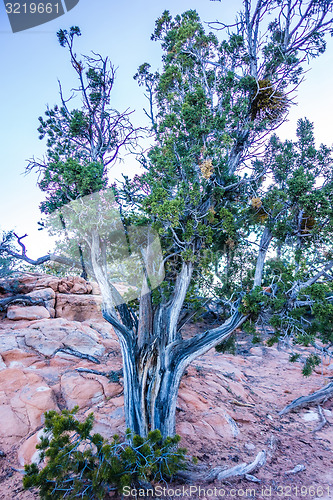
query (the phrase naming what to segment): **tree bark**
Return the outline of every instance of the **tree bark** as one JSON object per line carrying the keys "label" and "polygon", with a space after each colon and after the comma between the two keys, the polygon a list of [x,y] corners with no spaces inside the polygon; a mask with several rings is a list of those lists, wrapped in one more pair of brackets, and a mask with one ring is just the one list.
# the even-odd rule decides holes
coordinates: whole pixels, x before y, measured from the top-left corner
{"label": "tree bark", "polygon": [[272,233],[268,227],[265,227],[264,231],[261,238],[259,250],[256,265],[254,281],[254,287],[261,286],[262,276],[266,257],[268,249],[273,237]]}
{"label": "tree bark", "polygon": [[220,327],[210,330],[186,340],[181,339],[170,342],[165,332],[172,327],[173,318],[165,314],[163,323],[160,318],[156,323],[158,330],[154,331],[154,340],[140,347],[135,343],[131,346],[123,340],[122,334],[116,330],[121,343],[124,369],[124,388],[126,425],[136,433],[146,435],[150,430],[159,429],[164,437],[175,434],[175,426],[176,404],[180,381],[186,367],[197,357],[203,354],[220,342],[227,339],[246,319],[241,313],[237,312]]}

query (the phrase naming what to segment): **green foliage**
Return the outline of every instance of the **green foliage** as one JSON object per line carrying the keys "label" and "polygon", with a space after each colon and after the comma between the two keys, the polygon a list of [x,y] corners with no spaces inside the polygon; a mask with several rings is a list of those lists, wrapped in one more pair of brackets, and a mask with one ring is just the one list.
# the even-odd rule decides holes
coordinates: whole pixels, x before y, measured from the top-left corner
{"label": "green foliage", "polygon": [[[288,140],[283,143],[275,136],[272,137],[266,150],[265,163],[272,171],[274,181],[260,201],[265,207],[271,219],[276,218],[273,228],[274,236],[282,242],[289,238],[289,246],[292,240],[298,241],[297,260],[302,256],[301,247],[305,249],[310,247],[319,237],[323,242],[332,230],[332,216],[331,203],[332,181],[329,166],[331,162],[331,149],[322,145],[316,149],[312,125],[308,119],[298,121],[296,143]],[[317,183],[318,176],[321,176],[323,182]]]}
{"label": "green foliage", "polygon": [[274,344],[278,343],[280,339],[279,332],[278,330],[275,334],[268,338],[268,341],[267,339],[266,343],[268,347],[272,347]]}
{"label": "green foliage", "polygon": [[[157,21],[152,39],[160,41],[164,51],[163,68],[160,73],[152,73],[147,63],[141,65],[135,77],[157,104],[152,120],[156,141],[144,163],[147,173],[140,178],[146,193],[142,207],[156,225],[164,245],[171,252],[178,252],[184,261],[193,262],[206,272],[214,267],[219,276],[221,264],[225,262],[225,277],[218,293],[231,293],[252,287],[254,273],[250,253],[243,259],[245,227],[258,232],[263,224],[270,223],[276,237],[283,240],[290,235],[296,215],[296,208],[293,204],[289,219],[278,216],[287,204],[286,186],[290,188],[290,195],[296,197],[300,191],[311,187],[311,174],[306,184],[301,170],[286,168],[289,177],[280,188],[271,184],[264,197],[259,197],[260,211],[248,207],[249,192],[245,187],[247,180],[237,168],[231,169],[230,163],[234,150],[241,150],[244,138],[253,145],[262,132],[280,121],[287,111],[288,103],[284,90],[292,80],[296,81],[299,74],[298,60],[296,56],[275,60],[282,40],[277,27],[274,23],[270,26],[271,40],[264,52],[267,73],[257,80],[251,74],[244,34],[229,33],[229,38],[221,42],[211,33],[206,33],[196,12],[191,10],[173,18],[167,10]],[[264,303],[261,297],[246,297],[243,302],[241,311],[256,316]],[[267,168],[264,162],[254,160],[251,175],[258,180],[251,186],[261,190]],[[286,78],[277,83],[270,63],[275,64],[274,69],[286,64]],[[304,136],[309,125],[299,125],[299,137]],[[216,64],[211,66],[206,62],[215,58]],[[223,65],[223,71],[219,71],[219,64]],[[276,168],[273,175],[280,176]],[[310,225],[305,223],[303,231]],[[243,139],[238,135],[241,129]]]}
{"label": "green foliage", "polygon": [[[65,99],[60,85],[60,104],[46,110],[45,116],[39,116],[39,138],[46,141],[47,151],[44,160],[38,161],[33,158],[29,161],[27,171],[37,170],[39,175],[38,184],[41,190],[46,193],[46,199],[41,205],[41,212],[48,214],[71,201],[104,189],[107,184],[107,169],[119,156],[119,150],[136,142],[136,132],[130,121],[128,112],[121,113],[111,107],[110,98],[115,76],[115,70],[109,60],[98,54],[83,56],[80,60],[74,50],[74,40],[81,35],[80,29],[74,25],[69,31],[61,29],[57,34],[59,44],[68,50],[71,64],[79,83],[72,91],[72,97]],[[75,99],[76,108],[70,105]]]}
{"label": "green foliage", "polygon": [[242,326],[242,330],[246,333],[250,335],[252,335],[252,343],[254,344],[261,343],[262,341],[261,337],[256,326],[256,325],[252,319],[248,319]]}
{"label": "green foliage", "polygon": [[309,355],[311,356],[308,356],[303,367],[302,372],[304,376],[310,376],[314,368],[320,364],[320,359],[317,355],[313,354]]}
{"label": "green foliage", "polygon": [[[5,252],[0,250],[0,278],[8,276],[14,271],[15,267],[15,261],[8,256]],[[0,237],[0,247],[3,249],[14,249],[14,245],[15,239],[14,235],[12,231],[7,232],[3,231]]]}
{"label": "green foliage", "polygon": [[[275,333],[269,340],[270,345],[277,342],[280,336],[289,336],[291,341],[308,346],[313,346],[317,337],[325,344],[331,343],[333,338],[333,290],[331,278],[324,272],[325,266],[330,266],[332,259],[331,251],[333,224],[332,197],[333,185],[332,170],[332,150],[324,146],[316,147],[312,125],[307,119],[298,120],[296,141],[281,141],[274,135],[267,146],[264,161],[265,167],[271,172],[272,180],[266,187],[260,186],[256,196],[251,197],[248,215],[254,232],[262,234],[261,224],[272,232],[272,240],[279,252],[277,258],[268,258],[265,263],[262,282],[265,298],[264,303],[260,298],[260,290],[257,290],[258,297],[245,296],[241,305],[241,312],[257,315],[258,311],[256,304],[262,308],[270,325],[275,329]],[[304,370],[309,373],[312,357]]]}
{"label": "green foliage", "polygon": [[68,158],[63,161],[50,162],[39,184],[40,189],[48,194],[46,201],[42,202],[40,207],[42,212],[49,214],[64,205],[72,201],[105,188],[107,181],[104,171],[104,165],[98,162],[81,163],[76,159],[72,158]]}
{"label": "green foliage", "polygon": [[59,43],[63,48],[69,40],[72,41],[75,35],[77,36],[81,36],[81,32],[79,27],[75,26],[74,26],[72,27],[71,27],[69,32],[66,30],[61,29],[57,32],[57,36]]}
{"label": "green foliage", "polygon": [[12,275],[18,271],[25,271],[29,270],[29,266],[23,262],[15,260],[11,255],[11,251],[19,255],[20,253],[20,248],[17,243],[17,239],[15,235],[14,231],[0,231],[0,278],[6,278]]}
{"label": "green foliage", "polygon": [[215,350],[220,353],[227,353],[231,354],[236,355],[237,351],[237,346],[236,341],[234,336],[230,336],[226,341],[220,343],[215,346]]}
{"label": "green foliage", "polygon": [[298,353],[294,353],[296,354],[291,354],[289,358],[290,363],[291,362],[295,362],[299,360],[300,356],[300,354]]}
{"label": "green foliage", "polygon": [[82,423],[74,417],[79,407],[75,407],[72,411],[65,410],[60,414],[54,411],[50,411],[45,414],[44,435],[37,447],[41,452],[41,458],[47,459],[44,467],[40,469],[36,464],[26,465],[23,482],[24,488],[38,488],[40,498],[47,500],[65,498],[103,499],[111,490],[116,489],[120,492],[124,486],[136,484],[140,481],[163,481],[171,479],[180,470],[186,468],[186,449],[177,447],[181,437],[177,435],[163,439],[159,430],[150,431],[146,438],[133,434],[128,429],[124,443],[116,434],[111,442],[107,442],[100,434],[92,433],[94,418],[92,412]]}
{"label": "green foliage", "polygon": [[[199,310],[201,291],[215,293],[229,308],[241,299],[238,311],[250,319],[246,327],[255,341],[259,340],[254,325],[263,310],[276,332],[271,341],[283,334],[309,344],[321,333],[328,341],[332,336],[331,286],[325,291],[312,292],[301,286],[316,275],[318,255],[322,256],[319,265],[324,267],[331,258],[333,219],[333,189],[331,149],[323,146],[316,148],[312,124],[306,119],[298,121],[296,141],[281,142],[274,134],[267,143],[262,157],[257,157],[265,139],[285,118],[290,102],[290,90],[301,81],[303,60],[320,55],[325,48],[324,34],[330,30],[330,21],[321,25],[319,20],[325,18],[327,2],[319,1],[307,10],[296,2],[288,10],[284,1],[261,2],[251,15],[242,10],[234,29],[224,27],[224,38],[207,32],[194,9],[173,17],[166,10],[156,22],[152,40],[160,42],[163,52],[161,70],[154,72],[148,63],[143,63],[134,78],[144,87],[150,104],[149,111],[153,144],[148,153],[139,158],[145,173],[114,187],[115,198],[121,206],[122,221],[140,227],[148,221],[160,236],[167,278],[151,295],[153,315],[161,307],[175,306],[181,313]],[[112,163],[122,142],[131,130],[126,116],[122,122],[118,113],[108,105],[115,71],[104,72],[106,60],[90,58],[78,59],[73,50],[73,41],[80,31],[74,28],[58,32],[59,43],[69,49],[72,66],[80,81],[82,106],[70,110],[63,98],[62,105],[47,110],[45,117],[40,119],[39,135],[47,140],[47,162],[40,168],[42,189],[51,194],[43,208],[50,212],[67,201],[97,191],[105,186],[107,165]],[[193,272],[185,303],[179,306],[173,292],[184,263],[192,263]],[[260,287],[253,288],[258,251],[266,259],[273,246],[278,250],[277,258],[267,261]],[[260,239],[264,230],[271,233],[270,249],[260,248]],[[108,256],[117,251],[106,235],[108,227],[105,223],[103,244],[112,244]],[[86,211],[80,226],[86,231],[91,212]],[[255,41],[264,24],[269,27],[257,45]],[[246,19],[253,15],[252,25],[246,25]],[[112,123],[123,124],[120,128],[112,129]],[[289,11],[293,12],[293,19],[288,19]]]}
{"label": "green foliage", "polygon": [[257,286],[243,297],[240,305],[238,310],[247,316],[251,316],[252,319],[257,317],[266,301],[266,299],[261,288],[262,287]]}

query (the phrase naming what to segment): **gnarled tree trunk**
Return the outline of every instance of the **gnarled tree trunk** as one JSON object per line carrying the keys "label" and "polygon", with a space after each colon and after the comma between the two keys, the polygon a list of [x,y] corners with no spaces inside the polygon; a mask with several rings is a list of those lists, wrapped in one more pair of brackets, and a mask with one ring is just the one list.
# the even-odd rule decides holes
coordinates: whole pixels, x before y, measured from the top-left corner
{"label": "gnarled tree trunk", "polygon": [[[187,340],[178,340],[168,343],[165,336],[157,331],[154,340],[140,348],[134,343],[130,345],[123,341],[123,335],[115,328],[121,344],[124,370],[124,386],[126,425],[139,435],[146,435],[150,430],[159,429],[164,437],[175,434],[175,421],[176,403],[180,381],[186,367],[197,357],[203,354],[218,343],[226,339],[245,321],[246,317],[239,312],[235,312],[231,318],[220,327],[195,336]],[[105,310],[104,315],[106,319],[111,320]],[[166,330],[169,326],[166,322],[164,325]]]}
{"label": "gnarled tree trunk", "polygon": [[[160,305],[153,315],[150,293],[141,298],[140,307],[139,324],[136,332],[134,327],[129,328],[119,324],[114,312],[106,307],[107,302],[104,298],[104,318],[114,326],[119,339],[122,351],[124,372],[124,386],[126,425],[133,431],[141,435],[146,435],[150,430],[159,429],[164,437],[175,434],[175,423],[176,403],[180,381],[186,367],[197,357],[203,354],[220,342],[226,339],[245,321],[246,317],[237,311],[221,326],[197,335],[184,341],[177,329],[180,314],[192,274],[192,265],[185,262],[177,279],[173,296],[169,303]],[[99,283],[103,292],[103,283]],[[105,288],[103,295],[107,295]]]}
{"label": "gnarled tree trunk", "polygon": [[176,280],[173,292],[169,301],[153,308],[151,292],[145,275],[142,286],[138,321],[134,318],[126,304],[122,304],[118,292],[109,281],[102,247],[97,232],[90,238],[91,262],[94,275],[100,287],[103,299],[103,316],[114,327],[120,343],[123,360],[124,390],[126,425],[134,432],[144,436],[151,430],[159,429],[164,437],[175,434],[175,424],[176,403],[180,381],[186,367],[197,357],[203,354],[220,342],[226,339],[246,320],[246,316],[240,313],[236,305],[232,316],[221,326],[184,340],[179,330],[179,321],[186,295],[192,278],[193,266],[192,262],[184,262]]}

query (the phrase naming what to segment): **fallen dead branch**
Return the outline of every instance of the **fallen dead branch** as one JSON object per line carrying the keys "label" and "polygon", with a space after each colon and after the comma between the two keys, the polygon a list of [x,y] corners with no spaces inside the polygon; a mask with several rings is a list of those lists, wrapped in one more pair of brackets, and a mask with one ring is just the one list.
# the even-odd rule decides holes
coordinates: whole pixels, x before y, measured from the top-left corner
{"label": "fallen dead branch", "polygon": [[267,461],[269,462],[273,457],[277,449],[279,444],[279,440],[275,435],[271,435],[268,441],[268,445],[269,445],[267,452]]}
{"label": "fallen dead branch", "polygon": [[239,435],[240,431],[238,426],[234,419],[228,414],[229,413],[224,412],[224,416],[228,423],[231,429],[232,435],[235,437]]}
{"label": "fallen dead branch", "polygon": [[286,471],[285,474],[286,475],[292,474],[296,474],[305,470],[306,470],[306,467],[302,464],[298,464],[291,470]]}
{"label": "fallen dead branch", "polygon": [[320,431],[328,422],[326,418],[320,405],[318,405],[317,408],[320,420],[320,422],[318,426],[312,431],[313,433],[316,432]]}
{"label": "fallen dead branch", "polygon": [[295,409],[305,407],[309,405],[318,404],[328,399],[333,396],[333,382],[330,382],[329,384],[310,395],[306,396],[302,396],[294,400],[281,411],[279,413],[280,416],[285,414]]}
{"label": "fallen dead branch", "polygon": [[249,481],[257,483],[261,483],[261,480],[254,476],[249,474],[245,474],[245,479],[247,479]]}
{"label": "fallen dead branch", "polygon": [[226,469],[222,467],[216,467],[212,469],[205,466],[194,466],[189,470],[183,471],[178,473],[177,476],[181,479],[188,481],[211,482],[215,480],[223,480],[242,477],[247,475],[256,469],[262,467],[266,462],[266,452],[261,450],[257,455],[254,461],[248,464],[247,463],[243,463],[229,469]]}
{"label": "fallen dead branch", "polygon": [[255,405],[253,404],[248,403],[244,403],[240,401],[234,399],[232,400],[228,401],[232,404],[243,407],[255,408]]}

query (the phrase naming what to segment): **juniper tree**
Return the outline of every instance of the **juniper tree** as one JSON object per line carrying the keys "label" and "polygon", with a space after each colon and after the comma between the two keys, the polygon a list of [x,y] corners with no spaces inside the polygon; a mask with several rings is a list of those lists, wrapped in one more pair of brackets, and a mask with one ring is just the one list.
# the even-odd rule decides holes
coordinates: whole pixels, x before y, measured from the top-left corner
{"label": "juniper tree", "polygon": [[313,126],[307,119],[298,121],[297,140],[281,142],[276,136],[272,137],[267,147],[264,161],[271,180],[269,187],[262,186],[257,193],[258,198],[252,200],[252,210],[255,223],[260,217],[266,245],[271,241],[278,251],[277,257],[266,261],[263,284],[274,292],[266,307],[270,312],[270,321],[278,335],[291,336],[297,343],[314,344],[317,336],[326,344],[331,344],[333,339],[333,288],[332,261],[333,202],[332,149],[322,145],[317,149],[315,145]]}
{"label": "juniper tree", "polygon": [[[71,201],[106,188],[108,170],[119,157],[120,151],[137,143],[138,130],[133,127],[130,120],[131,111],[120,112],[111,107],[111,97],[116,71],[109,59],[96,53],[79,57],[74,50],[74,39],[82,35],[79,27],[71,27],[69,31],[60,29],[57,34],[59,45],[68,49],[70,61],[78,82],[78,87],[72,90],[70,97],[66,99],[59,80],[60,104],[46,110],[45,117],[40,116],[38,130],[40,140],[46,139],[47,151],[44,159],[31,158],[26,169],[28,173],[32,171],[38,172],[38,186],[46,195],[46,200],[40,204],[41,213],[50,214]],[[84,278],[87,278],[81,247],[73,248],[74,253],[79,253]],[[81,106],[75,108],[72,103]],[[62,221],[63,229],[67,231]]]}
{"label": "juniper tree", "polygon": [[[303,63],[325,51],[325,35],[332,30],[332,1],[287,2],[258,0],[255,5],[246,0],[233,27],[217,23],[225,38],[221,40],[220,32],[206,33],[196,12],[190,11],[174,18],[166,11],[157,21],[152,39],[162,43],[163,65],[161,72],[154,72],[146,62],[139,69],[135,78],[144,86],[150,102],[148,114],[151,118],[154,143],[147,155],[140,158],[144,173],[113,188],[127,243],[130,239],[130,226],[139,228],[134,238],[143,255],[149,253],[150,241],[138,237],[141,227],[148,226],[160,236],[165,272],[164,282],[154,288],[151,273],[143,273],[140,296],[129,304],[118,301],[108,270],[110,236],[104,231],[82,223],[82,243],[86,249],[87,266],[100,286],[103,298],[103,315],[113,326],[119,338],[123,357],[126,424],[135,432],[145,436],[149,430],[160,429],[163,436],[174,434],[176,402],[180,379],[186,367],[198,356],[230,337],[237,327],[256,319],[266,309],[277,329],[292,319],[304,326],[307,312],[302,309],[299,317],[293,311],[313,306],[302,302],[316,301],[309,287],[331,278],[330,271],[333,265],[330,255],[331,215],[331,156],[328,148],[315,149],[311,125],[300,121],[297,144],[282,144],[274,136],[265,148],[268,135],[285,120],[292,97],[290,92],[302,79]],[[219,326],[184,340],[182,333],[183,324],[195,313],[190,306],[199,302],[208,282],[225,273],[227,279],[215,290],[226,307],[226,315]],[[275,266],[266,257],[274,246],[279,250]],[[316,259],[317,244],[326,249],[321,260]],[[329,304],[328,288],[321,288],[321,295]],[[323,175],[323,182],[318,186],[313,180]],[[75,220],[75,202],[69,210]],[[264,157],[256,158],[259,149]],[[253,242],[253,234],[257,235],[258,241]]]}

